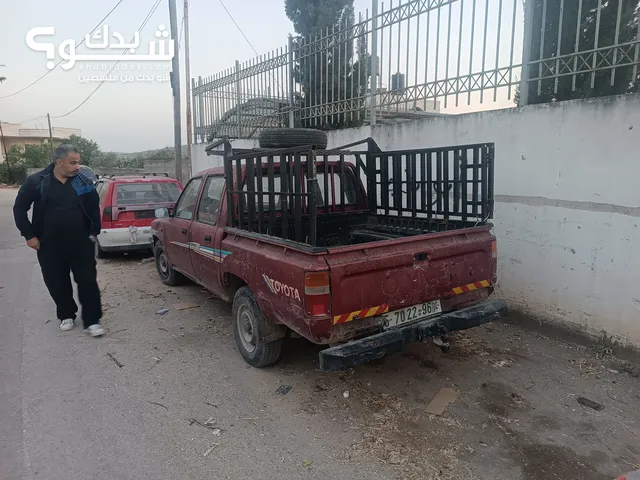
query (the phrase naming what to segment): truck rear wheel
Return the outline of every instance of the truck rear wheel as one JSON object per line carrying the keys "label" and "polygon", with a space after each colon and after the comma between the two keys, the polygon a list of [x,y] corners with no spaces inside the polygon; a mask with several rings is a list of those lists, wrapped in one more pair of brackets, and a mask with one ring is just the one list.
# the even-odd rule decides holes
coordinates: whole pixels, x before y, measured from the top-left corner
{"label": "truck rear wheel", "polygon": [[246,286],[241,288],[236,292],[233,303],[232,312],[234,337],[241,354],[246,361],[251,365],[258,368],[265,367],[274,363],[279,360],[281,354],[283,339],[282,331],[284,327],[272,323],[265,319],[250,289]]}
{"label": "truck rear wheel", "polygon": [[186,278],[181,274],[173,269],[166,254],[163,244],[159,240],[154,247],[154,253],[157,270],[162,282],[166,285],[171,286],[177,286],[183,284]]}

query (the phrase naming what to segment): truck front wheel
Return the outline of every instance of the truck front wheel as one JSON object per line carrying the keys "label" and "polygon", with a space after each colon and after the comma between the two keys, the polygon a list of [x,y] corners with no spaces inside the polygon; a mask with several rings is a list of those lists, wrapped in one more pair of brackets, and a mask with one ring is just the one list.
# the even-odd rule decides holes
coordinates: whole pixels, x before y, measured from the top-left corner
{"label": "truck front wheel", "polygon": [[162,282],[166,285],[171,286],[177,286],[183,284],[186,278],[181,274],[173,269],[165,251],[163,244],[159,240],[154,247],[154,255],[155,257],[157,270]]}
{"label": "truck front wheel", "polygon": [[241,288],[236,292],[233,303],[232,312],[234,337],[241,354],[248,363],[257,368],[265,367],[274,363],[280,358],[283,343],[282,326],[274,324],[265,319],[250,289],[246,286]]}

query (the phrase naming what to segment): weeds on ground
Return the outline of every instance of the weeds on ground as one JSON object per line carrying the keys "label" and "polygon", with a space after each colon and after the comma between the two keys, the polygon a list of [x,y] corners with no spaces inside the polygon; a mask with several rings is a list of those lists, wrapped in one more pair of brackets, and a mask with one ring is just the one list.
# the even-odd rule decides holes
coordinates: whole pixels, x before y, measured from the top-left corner
{"label": "weeds on ground", "polygon": [[602,359],[613,357],[614,355],[617,344],[612,335],[608,335],[604,330],[601,335],[597,340],[593,346],[596,358],[599,360],[604,360]]}

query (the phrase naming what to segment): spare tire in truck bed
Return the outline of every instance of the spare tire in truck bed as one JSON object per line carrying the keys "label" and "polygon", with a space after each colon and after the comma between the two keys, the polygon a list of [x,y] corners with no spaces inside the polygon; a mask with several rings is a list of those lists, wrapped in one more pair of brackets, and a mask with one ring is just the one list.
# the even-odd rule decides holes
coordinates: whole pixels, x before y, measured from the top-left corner
{"label": "spare tire in truck bed", "polygon": [[280,128],[264,130],[259,134],[259,146],[262,148],[286,148],[310,145],[314,146],[318,149],[323,150],[327,148],[327,133],[316,129],[298,128]]}

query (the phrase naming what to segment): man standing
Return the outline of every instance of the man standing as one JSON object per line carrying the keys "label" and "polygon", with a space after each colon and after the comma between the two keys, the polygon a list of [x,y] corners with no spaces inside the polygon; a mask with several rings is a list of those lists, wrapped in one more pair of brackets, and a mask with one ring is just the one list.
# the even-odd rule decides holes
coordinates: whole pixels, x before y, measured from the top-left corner
{"label": "man standing", "polygon": [[[15,223],[28,246],[36,250],[44,281],[56,306],[61,330],[66,331],[73,328],[78,308],[74,299],[70,275],[71,271],[78,286],[78,295],[82,308],[82,316],[85,332],[94,337],[105,333],[100,323],[102,315],[101,297],[97,277],[94,243],[101,229],[98,194],[92,181],[80,171],[80,154],[74,145],[61,145],[55,150],[53,163],[40,172],[30,176],[20,189],[13,208]],[[33,204],[32,222],[28,217],[28,212]]]}

